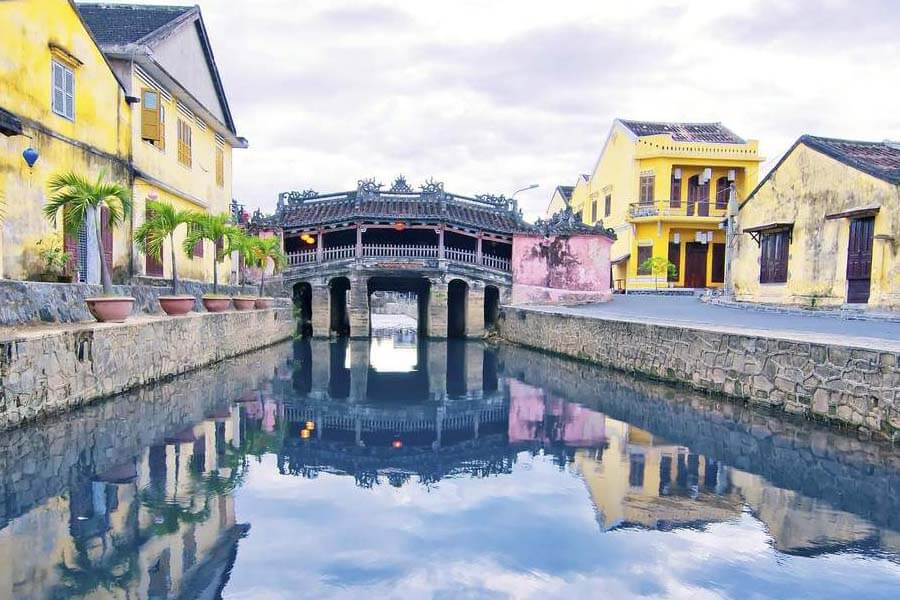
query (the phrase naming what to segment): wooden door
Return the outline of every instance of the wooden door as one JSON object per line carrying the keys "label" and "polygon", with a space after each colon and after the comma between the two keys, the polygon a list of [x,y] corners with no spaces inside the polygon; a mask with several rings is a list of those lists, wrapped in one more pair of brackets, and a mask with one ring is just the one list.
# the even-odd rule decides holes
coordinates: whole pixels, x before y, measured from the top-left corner
{"label": "wooden door", "polygon": [[[148,254],[145,255],[145,269],[146,275],[154,277],[164,277],[164,270],[162,259],[162,251],[159,258]],[[146,213],[146,220],[152,219],[154,215],[153,211],[147,208]]]}
{"label": "wooden door", "polygon": [[699,175],[693,175],[688,181],[687,215],[692,217],[695,213],[699,216],[709,216],[709,183],[699,184]]}
{"label": "wooden door", "polygon": [[691,288],[702,288],[706,287],[707,261],[708,245],[695,242],[686,243],[684,287]]}
{"label": "wooden door", "polygon": [[677,281],[681,270],[681,256],[680,243],[670,242],[668,248],[668,258],[669,262],[675,265],[676,272],[674,276],[668,275],[667,273],[667,279],[669,282],[673,282]]}
{"label": "wooden door", "polygon": [[847,303],[867,303],[870,295],[872,256],[874,225],[874,217],[851,219],[850,224],[850,229],[847,264]]}
{"label": "wooden door", "polygon": [[725,271],[725,244],[717,243],[712,244],[712,266],[710,280],[711,283],[724,283]]}
{"label": "wooden door", "polygon": [[111,277],[112,273],[113,239],[112,231],[109,225],[109,211],[107,207],[103,206],[100,212],[100,234],[103,250],[103,256],[100,258],[105,261],[108,270]]}

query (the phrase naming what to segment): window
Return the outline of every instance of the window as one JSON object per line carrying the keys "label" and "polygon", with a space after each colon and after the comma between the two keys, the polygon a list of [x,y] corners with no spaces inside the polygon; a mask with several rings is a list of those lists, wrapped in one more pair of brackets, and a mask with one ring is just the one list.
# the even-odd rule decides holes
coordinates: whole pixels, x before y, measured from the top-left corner
{"label": "window", "polygon": [[186,167],[191,167],[192,161],[192,133],[191,126],[185,121],[179,118],[177,122],[178,126],[177,131],[178,157],[178,161]]}
{"label": "window", "polygon": [[710,279],[711,283],[724,283],[725,261],[725,244],[719,243],[714,243],[712,246],[712,267]]}
{"label": "window", "polygon": [[655,176],[651,174],[640,176],[640,191],[639,200],[641,205],[652,205],[654,201],[654,190]]}
{"label": "window", "polygon": [[671,181],[670,194],[670,208],[680,208],[681,202],[681,178],[677,177],[673,174]]}
{"label": "window", "polygon": [[728,179],[725,177],[719,177],[716,182],[715,203],[716,209],[727,209],[731,188]]}
{"label": "window", "polygon": [[785,283],[787,279],[788,251],[790,234],[789,230],[772,231],[760,233],[760,248],[761,252],[760,267],[760,283]]}
{"label": "window", "polygon": [[651,244],[646,246],[638,246],[637,251],[637,275],[651,275],[651,269],[645,266],[644,263],[653,256],[653,248]]}
{"label": "window", "polygon": [[595,223],[596,222],[598,217],[597,212],[597,200],[593,200],[591,204],[591,223]]}
{"label": "window", "polygon": [[605,197],[604,215],[608,218],[611,214],[611,194],[607,194]]}
{"label": "window", "polygon": [[58,62],[52,60],[52,95],[51,102],[53,112],[63,117],[73,121],[75,117],[74,110],[74,74],[72,70]]}
{"label": "window", "polygon": [[224,169],[224,149],[219,146],[216,147],[215,162],[215,170],[216,184],[220,187],[224,187],[225,180]]}
{"label": "window", "polygon": [[141,96],[141,138],[156,145],[160,143],[163,137],[163,115],[159,91],[147,88],[143,88]]}

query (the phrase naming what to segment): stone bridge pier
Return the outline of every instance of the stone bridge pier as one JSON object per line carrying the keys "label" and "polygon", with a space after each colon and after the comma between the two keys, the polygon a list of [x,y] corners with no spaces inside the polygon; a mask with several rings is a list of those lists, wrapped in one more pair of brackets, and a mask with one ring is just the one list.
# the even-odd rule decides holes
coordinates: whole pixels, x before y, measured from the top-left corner
{"label": "stone bridge pier", "polygon": [[418,301],[418,331],[420,336],[431,338],[480,338],[495,321],[500,303],[510,296],[509,285],[450,274],[423,274],[417,273],[386,276],[382,273],[351,273],[313,278],[293,283],[298,330],[301,334],[319,337],[342,337],[361,338],[371,336],[370,295],[376,291],[404,291],[417,293]]}

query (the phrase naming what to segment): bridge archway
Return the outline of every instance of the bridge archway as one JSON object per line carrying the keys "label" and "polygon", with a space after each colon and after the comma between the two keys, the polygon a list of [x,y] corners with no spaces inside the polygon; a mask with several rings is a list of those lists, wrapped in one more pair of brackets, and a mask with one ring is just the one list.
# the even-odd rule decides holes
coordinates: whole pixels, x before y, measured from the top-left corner
{"label": "bridge archway", "polygon": [[299,282],[294,285],[292,289],[293,303],[296,310],[297,322],[297,333],[303,337],[308,337],[312,335],[312,287],[310,283],[306,282]]}
{"label": "bridge archway", "polygon": [[[429,305],[431,289],[431,284],[428,278],[419,276],[409,275],[411,276],[374,276],[369,278],[367,282],[367,290],[369,295],[377,291],[408,292],[416,294],[417,310],[417,323],[416,327],[418,335],[423,338],[428,336],[429,316]],[[371,324],[371,303],[370,305],[370,320]]]}
{"label": "bridge archway", "polygon": [[350,280],[346,277],[335,277],[329,281],[330,307],[330,316],[329,331],[338,336],[350,336],[350,330],[349,305]]}
{"label": "bridge archway", "polygon": [[499,289],[493,285],[486,285],[484,289],[484,327],[486,331],[492,330],[497,324],[499,316],[500,296]]}
{"label": "bridge archway", "polygon": [[448,283],[447,304],[447,336],[451,338],[462,338],[466,337],[466,316],[468,299],[469,287],[468,283],[460,279],[453,279]]}

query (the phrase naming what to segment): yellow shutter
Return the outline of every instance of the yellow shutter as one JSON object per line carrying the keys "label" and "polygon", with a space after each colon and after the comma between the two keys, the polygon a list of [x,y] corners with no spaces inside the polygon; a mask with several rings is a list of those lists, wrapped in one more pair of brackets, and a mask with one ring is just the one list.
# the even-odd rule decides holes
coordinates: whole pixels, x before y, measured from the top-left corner
{"label": "yellow shutter", "polygon": [[215,170],[216,182],[219,187],[224,187],[224,150],[220,147],[216,147],[216,157]]}
{"label": "yellow shutter", "polygon": [[192,158],[191,155],[191,126],[181,119],[178,119],[178,160],[184,165],[190,167]]}
{"label": "yellow shutter", "polygon": [[142,88],[141,113],[141,135],[142,139],[159,142],[161,137],[160,116],[160,97],[158,92],[152,89]]}

